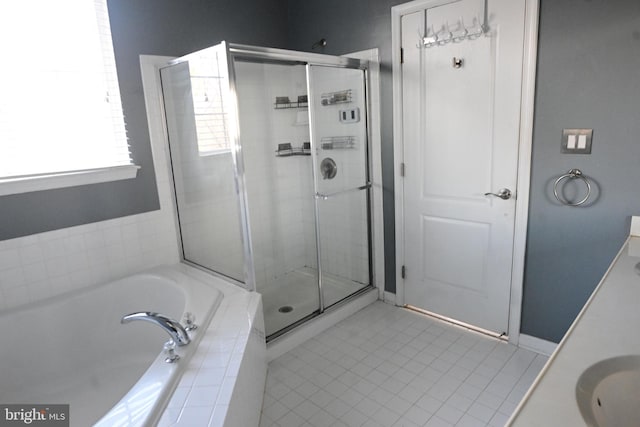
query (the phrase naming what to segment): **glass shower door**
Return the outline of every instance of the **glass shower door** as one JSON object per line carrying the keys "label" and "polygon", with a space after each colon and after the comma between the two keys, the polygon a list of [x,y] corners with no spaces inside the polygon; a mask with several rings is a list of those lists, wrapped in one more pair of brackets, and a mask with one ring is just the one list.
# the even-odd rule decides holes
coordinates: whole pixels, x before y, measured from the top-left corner
{"label": "glass shower door", "polygon": [[314,65],[307,65],[307,72],[310,109],[310,124],[316,205],[319,284],[322,306],[326,308],[369,286],[371,282],[369,200],[370,190],[367,143],[367,121],[365,74],[364,70]]}
{"label": "glass shower door", "polygon": [[302,321],[317,314],[320,310],[316,258],[312,163],[309,146],[309,136],[306,73],[304,65],[288,61],[234,60],[239,121],[241,128],[241,143],[245,168],[244,175],[247,194],[253,262],[255,271],[256,291],[262,294],[266,334],[272,339]]}
{"label": "glass shower door", "polygon": [[234,100],[230,93],[226,43],[221,44],[187,55],[160,69],[171,162],[183,255],[183,259],[241,282],[246,280],[246,273],[242,227],[242,208],[235,178],[237,166],[234,157]]}

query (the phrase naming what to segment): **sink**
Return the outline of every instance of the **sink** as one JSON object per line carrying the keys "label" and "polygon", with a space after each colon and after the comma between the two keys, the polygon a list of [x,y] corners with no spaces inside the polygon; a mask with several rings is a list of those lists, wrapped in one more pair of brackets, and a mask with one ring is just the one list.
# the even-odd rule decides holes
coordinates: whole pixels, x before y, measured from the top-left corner
{"label": "sink", "polygon": [[640,355],[626,355],[603,360],[594,364],[582,373],[576,385],[576,398],[581,413],[588,426],[597,427],[638,427],[640,418]]}

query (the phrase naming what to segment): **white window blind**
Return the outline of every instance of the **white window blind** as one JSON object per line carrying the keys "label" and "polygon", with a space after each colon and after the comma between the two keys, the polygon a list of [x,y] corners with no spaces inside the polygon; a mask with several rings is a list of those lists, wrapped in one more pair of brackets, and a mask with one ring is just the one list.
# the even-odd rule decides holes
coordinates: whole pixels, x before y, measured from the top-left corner
{"label": "white window blind", "polygon": [[106,0],[21,0],[0,2],[0,48],[3,58],[0,68],[0,178],[19,178],[131,165],[115,65]]}

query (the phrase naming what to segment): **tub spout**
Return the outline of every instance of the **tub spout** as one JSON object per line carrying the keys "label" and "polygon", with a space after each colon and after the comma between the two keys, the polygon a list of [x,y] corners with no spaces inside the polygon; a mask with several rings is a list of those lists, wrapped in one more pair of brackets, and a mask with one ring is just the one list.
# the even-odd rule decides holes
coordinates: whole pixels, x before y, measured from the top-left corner
{"label": "tub spout", "polygon": [[184,328],[179,322],[161,314],[153,312],[136,312],[123,316],[121,320],[122,324],[128,323],[135,320],[147,321],[155,324],[159,326],[167,332],[178,346],[184,346],[190,343],[190,339]]}

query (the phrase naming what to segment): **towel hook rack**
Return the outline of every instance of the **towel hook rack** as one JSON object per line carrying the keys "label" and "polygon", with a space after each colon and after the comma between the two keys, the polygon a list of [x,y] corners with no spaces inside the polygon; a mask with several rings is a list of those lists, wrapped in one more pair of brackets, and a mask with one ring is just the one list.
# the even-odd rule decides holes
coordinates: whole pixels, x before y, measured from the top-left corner
{"label": "towel hook rack", "polygon": [[[554,184],[554,195],[558,201],[564,205],[569,206],[579,206],[585,203],[589,198],[591,194],[591,183],[589,179],[583,174],[581,170],[574,168],[575,169],[570,169],[567,173],[557,178]],[[560,195],[558,189],[558,185],[565,179],[573,180],[574,179],[580,179],[586,184],[587,190],[586,195],[580,200],[576,202],[570,202]]]}

